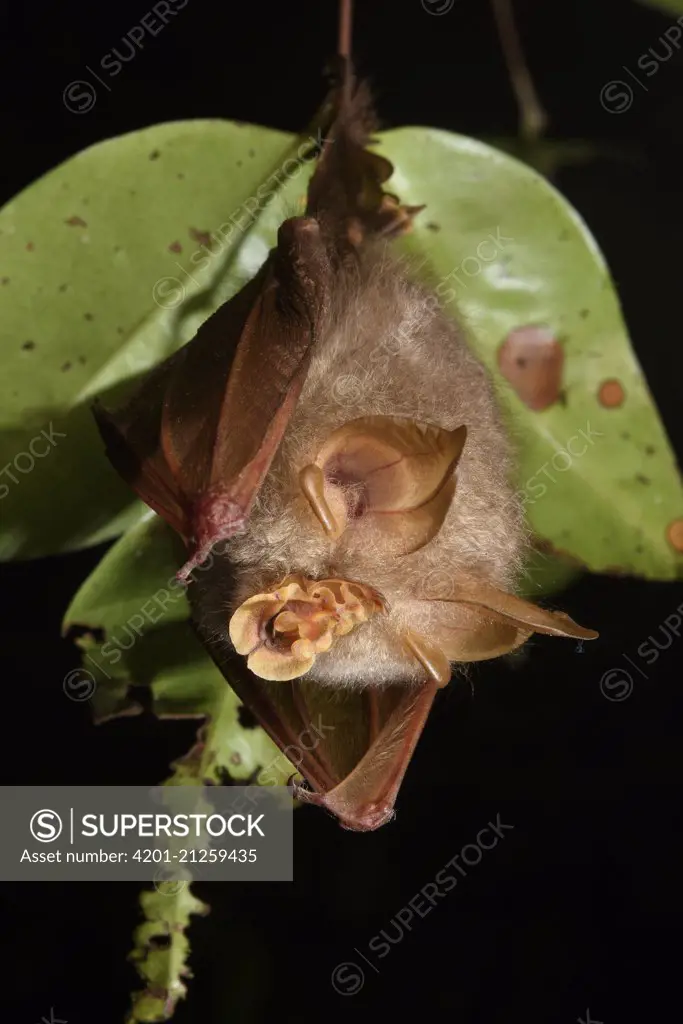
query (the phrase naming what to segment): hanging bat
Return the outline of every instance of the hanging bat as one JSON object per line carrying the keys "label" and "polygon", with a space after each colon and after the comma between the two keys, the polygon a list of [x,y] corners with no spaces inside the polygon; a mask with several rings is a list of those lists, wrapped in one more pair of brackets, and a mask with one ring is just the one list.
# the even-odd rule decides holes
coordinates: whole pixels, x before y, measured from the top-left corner
{"label": "hanging bat", "polygon": [[193,340],[154,371],[127,406],[115,414],[95,411],[110,460],[141,498],[182,536],[189,556],[178,575],[192,583],[188,591],[198,634],[231,685],[283,752],[299,751],[297,798],[325,806],[347,829],[374,830],[392,817],[396,795],[438,690],[449,683],[454,665],[498,657],[516,649],[534,632],[585,639],[597,637],[563,613],[539,608],[513,594],[527,546],[522,509],[509,482],[514,463],[487,372],[467,347],[461,331],[391,252],[391,240],[408,229],[421,208],[405,206],[383,187],[392,174],[391,163],[367,149],[375,124],[367,90],[355,83],[348,56],[348,4],[342,4],[341,81],[327,105],[326,141],[308,189],[306,212],[281,224],[276,246],[255,278],[204,323]]}

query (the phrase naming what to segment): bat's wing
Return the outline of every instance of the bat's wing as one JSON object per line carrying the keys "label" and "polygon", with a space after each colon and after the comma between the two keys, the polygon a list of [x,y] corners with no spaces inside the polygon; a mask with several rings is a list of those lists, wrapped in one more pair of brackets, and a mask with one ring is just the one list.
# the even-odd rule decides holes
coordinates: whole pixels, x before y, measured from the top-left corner
{"label": "bat's wing", "polygon": [[297,785],[294,792],[298,799],[325,807],[348,829],[359,831],[374,830],[390,820],[400,785],[433,703],[438,684],[432,680],[415,687],[391,686],[378,690],[371,688],[344,693],[299,679],[289,682],[268,682],[252,673],[241,657],[212,641],[212,632],[201,625],[203,618],[196,615],[200,635],[216,663],[239,697],[252,712],[283,754],[297,769],[310,788]]}
{"label": "bat's wing", "polygon": [[185,576],[207,556],[213,545],[244,528],[252,504],[277,449],[304,382],[311,351],[327,311],[330,283],[330,265],[317,221],[307,217],[288,220],[280,228],[277,246],[258,275],[202,325],[194,339],[149,376],[127,407],[113,415],[98,408],[96,416],[112,464],[137,493],[184,538],[192,554],[179,575]]}
{"label": "bat's wing", "polygon": [[214,545],[245,528],[252,505],[277,450],[306,378],[312,349],[324,329],[336,273],[369,237],[397,233],[408,225],[412,213],[381,189],[392,169],[389,162],[365,150],[372,119],[367,97],[362,88],[351,93],[348,86],[335,91],[329,106],[332,113],[321,157],[310,183],[306,215],[283,222],[276,247],[254,279],[203,324],[194,338],[152,373],[126,407],[113,414],[99,408],[95,415],[112,464],[138,495],[183,537],[191,556],[178,575],[184,578],[206,558]]}
{"label": "bat's wing", "polygon": [[297,788],[298,798],[326,807],[347,828],[357,831],[375,830],[393,817],[395,803],[403,778],[432,707],[438,684],[431,680],[416,687],[391,687],[378,691],[369,688],[352,698],[366,707],[357,709],[357,719],[363,720],[364,709],[368,732],[367,747],[357,763],[340,765],[340,771],[348,767],[348,773],[335,781],[335,785],[325,791],[316,787],[310,779],[313,791]]}
{"label": "bat's wing", "polygon": [[[184,538],[191,556],[179,575],[185,577],[205,559],[215,544],[245,528],[253,503],[279,445],[303,387],[315,343],[325,329],[336,273],[345,273],[366,242],[406,231],[416,208],[404,207],[381,187],[393,171],[390,163],[366,149],[374,123],[367,92],[353,87],[350,65],[346,60],[342,83],[326,105],[324,149],[310,183],[305,216],[284,221],[276,247],[256,277],[202,325],[194,339],[152,373],[125,409],[114,415],[99,410],[97,418],[112,463],[138,494]],[[439,686],[451,672],[443,657],[428,682],[414,689],[399,687],[343,694],[299,680],[271,683],[255,676],[237,654],[215,640],[225,630],[196,608],[204,585],[192,587],[195,618],[201,639],[231,684],[288,759],[296,764],[311,789],[298,791],[301,797],[327,806],[348,829],[374,829],[391,817],[397,792]]]}
{"label": "bat's wing", "polygon": [[[344,691],[307,681],[305,666],[297,679],[279,672],[265,679],[251,671],[246,660],[225,641],[224,604],[210,601],[211,580],[201,579],[190,593],[199,636],[230,684],[289,761],[294,764],[310,788],[295,787],[298,799],[325,807],[347,828],[359,831],[373,830],[390,820],[401,782],[430,712],[437,690],[449,682],[452,662],[485,660],[511,652],[535,632],[591,640],[598,634],[575,623],[567,614],[541,608],[478,579],[456,584],[443,597],[428,598],[434,612],[431,640],[409,630],[401,639],[424,671],[425,681],[417,685],[399,685]],[[276,604],[266,614],[273,618],[281,606]]]}
{"label": "bat's wing", "polygon": [[428,599],[432,607],[435,621],[434,639],[450,661],[468,662],[493,658],[509,652],[520,646],[535,632],[548,635],[586,640],[598,638],[598,633],[575,622],[565,612],[548,610],[480,580],[472,580],[466,583],[454,584],[450,591],[441,596],[432,593]]}

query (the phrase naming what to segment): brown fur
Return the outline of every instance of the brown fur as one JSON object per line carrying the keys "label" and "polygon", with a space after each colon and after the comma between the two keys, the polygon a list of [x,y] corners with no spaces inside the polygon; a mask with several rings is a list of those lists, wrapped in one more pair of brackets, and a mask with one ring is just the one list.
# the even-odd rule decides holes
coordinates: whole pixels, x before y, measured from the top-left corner
{"label": "brown fur", "polygon": [[[509,484],[511,458],[509,442],[500,421],[489,375],[466,345],[461,330],[439,310],[435,297],[408,277],[403,266],[391,257],[386,244],[376,243],[365,251],[359,262],[341,270],[326,324],[314,349],[310,370],[297,408],[251,514],[247,531],[228,542],[220,576],[229,562],[231,583],[214,591],[213,610],[217,642],[225,642],[228,621],[236,607],[253,594],[270,590],[289,573],[297,572],[311,578],[342,577],[372,586],[385,596],[389,610],[337,641],[332,650],[318,658],[306,680],[338,686],[357,686],[422,680],[424,672],[403,647],[399,636],[409,627],[428,638],[433,634],[433,607],[424,597],[447,596],[448,583],[477,578],[512,590],[519,570],[525,537],[521,509]],[[465,423],[469,434],[457,470],[456,494],[440,532],[426,546],[404,557],[388,557],[380,547],[361,542],[350,527],[337,542],[328,539],[302,494],[298,479],[299,470],[313,461],[324,440],[335,429],[355,418],[377,414],[405,417],[451,429]]]}

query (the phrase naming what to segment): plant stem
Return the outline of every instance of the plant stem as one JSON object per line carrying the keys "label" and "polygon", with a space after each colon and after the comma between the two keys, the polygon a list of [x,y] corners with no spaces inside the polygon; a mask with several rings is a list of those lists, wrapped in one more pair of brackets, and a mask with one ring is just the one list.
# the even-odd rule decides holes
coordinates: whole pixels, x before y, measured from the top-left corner
{"label": "plant stem", "polygon": [[512,4],[514,0],[491,0],[499,37],[506,61],[511,82],[518,103],[520,122],[519,129],[521,137],[530,141],[538,139],[543,133],[548,121],[547,115],[539,100],[527,63],[516,24]]}
{"label": "plant stem", "polygon": [[338,52],[339,56],[349,59],[351,51],[352,17],[352,0],[340,0],[339,9],[339,21]]}
{"label": "plant stem", "polygon": [[347,108],[351,95],[351,80],[350,67],[352,24],[353,0],[340,0],[339,8],[338,54],[344,64],[342,91],[342,107]]}

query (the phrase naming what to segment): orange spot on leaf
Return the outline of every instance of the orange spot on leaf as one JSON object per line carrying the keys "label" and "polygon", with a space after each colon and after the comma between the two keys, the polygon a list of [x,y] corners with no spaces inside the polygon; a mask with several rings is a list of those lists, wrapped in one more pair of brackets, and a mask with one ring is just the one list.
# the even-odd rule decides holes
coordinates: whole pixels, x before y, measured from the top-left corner
{"label": "orange spot on leaf", "polygon": [[564,357],[564,350],[549,328],[541,325],[530,325],[512,330],[498,350],[498,363],[501,374],[511,385],[522,402],[534,411],[542,411],[558,401],[560,396]]}
{"label": "orange spot on leaf", "polygon": [[677,551],[683,553],[683,519],[678,519],[670,523],[667,529],[667,538],[672,547]]}
{"label": "orange spot on leaf", "polygon": [[599,389],[598,395],[598,399],[601,405],[607,408],[616,408],[621,406],[625,399],[625,393],[623,387],[619,381],[615,379],[610,379],[602,383]]}

